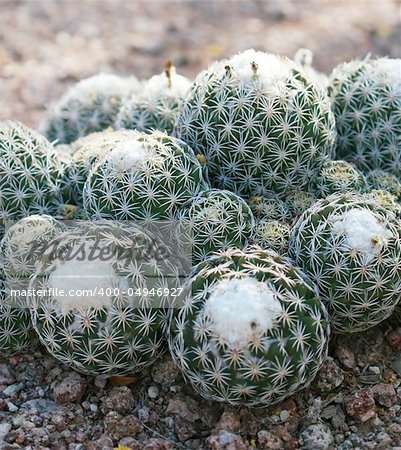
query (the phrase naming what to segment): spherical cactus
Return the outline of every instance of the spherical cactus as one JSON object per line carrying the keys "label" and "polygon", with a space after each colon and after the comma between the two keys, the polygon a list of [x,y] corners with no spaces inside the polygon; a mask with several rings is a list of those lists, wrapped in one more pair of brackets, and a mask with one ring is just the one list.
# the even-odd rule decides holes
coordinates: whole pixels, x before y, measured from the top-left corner
{"label": "spherical cactus", "polygon": [[125,78],[110,74],[98,74],[98,75],[82,80],[71,88],[49,112],[49,116],[43,126],[44,133],[50,141],[60,144],[68,144],[81,137],[97,131],[101,131],[113,125],[119,110],[126,98],[141,89],[141,85],[135,77],[129,77]]}
{"label": "spherical cactus", "polygon": [[343,64],[336,68],[331,76],[329,91],[332,100],[338,136],[337,145],[337,158],[352,162],[361,170],[381,169],[389,172],[399,177],[401,173],[401,60],[383,58],[375,60],[369,59]]}
{"label": "spherical cactus", "polygon": [[163,352],[167,310],[171,298],[179,286],[178,282],[179,268],[166,254],[167,249],[150,235],[134,225],[109,221],[87,222],[83,221],[48,243],[48,250],[37,266],[31,285],[34,292],[31,311],[33,324],[42,343],[54,357],[80,372],[91,374],[120,375],[136,373],[152,363]]}
{"label": "spherical cactus", "polygon": [[167,133],[172,133],[178,111],[184,97],[191,86],[191,82],[186,77],[176,74],[175,68],[168,63],[164,74],[154,76],[147,81],[144,85],[141,93],[133,95],[124,102],[116,119],[116,128],[135,129],[139,131],[149,132],[155,130],[165,131]]}
{"label": "spherical cactus", "polygon": [[367,182],[371,189],[380,190],[384,190],[388,192],[396,197],[398,201],[401,201],[401,183],[396,176],[384,171],[380,170],[373,170],[366,173],[366,178]]}
{"label": "spherical cactus", "polygon": [[193,263],[201,261],[214,252],[232,247],[243,248],[247,243],[254,226],[254,218],[251,209],[243,199],[230,191],[212,189],[203,192],[193,199],[189,206],[181,211],[178,216],[177,236],[180,245],[184,245],[191,254]]}
{"label": "spherical cactus", "polygon": [[289,247],[289,254],[297,265],[303,269],[318,286],[321,298],[327,304],[333,329],[338,332],[355,332],[367,329],[379,323],[390,315],[399,299],[401,291],[401,232],[400,225],[395,215],[365,197],[354,194],[343,195],[335,194],[325,199],[320,200],[302,215],[292,229]]}
{"label": "spherical cactus", "polygon": [[295,191],[290,193],[286,198],[286,204],[290,213],[291,213],[293,219],[298,217],[305,211],[313,205],[317,200],[316,195],[310,192],[301,190],[299,191]]}
{"label": "spherical cactus", "polygon": [[204,177],[204,169],[188,146],[184,142],[160,132],[155,132],[149,135],[131,131],[134,137],[115,146],[91,172],[83,190],[84,209],[88,217],[100,217],[121,220],[171,220],[181,207],[190,202],[193,197],[208,187]]}
{"label": "spherical cactus", "polygon": [[62,196],[65,167],[49,142],[39,134],[20,123],[11,121],[0,122],[0,239],[4,232],[5,220],[16,220],[34,214],[45,214],[56,215],[60,213],[63,202]]}
{"label": "spherical cactus", "polygon": [[325,92],[314,86],[298,65],[288,59],[252,50],[248,50],[227,60],[216,63],[198,76],[185,99],[177,120],[175,134],[193,147],[196,153],[205,155],[212,183],[218,188],[230,190],[244,197],[259,196],[271,191],[281,194],[307,185],[312,177],[318,172],[326,157],[331,155],[334,142],[334,120]]}
{"label": "spherical cactus", "polygon": [[293,218],[286,203],[277,196],[271,193],[269,195],[262,197],[259,196],[251,197],[248,202],[254,215],[256,219],[274,220],[283,221],[289,221]]}
{"label": "spherical cactus", "polygon": [[261,405],[270,405],[281,401],[310,384],[326,357],[329,328],[325,308],[318,298],[313,285],[285,259],[273,252],[263,251],[257,248],[250,252],[233,249],[211,258],[199,265],[193,278],[187,283],[182,306],[177,308],[169,329],[169,347],[174,360],[186,378],[203,397],[232,404]]}
{"label": "spherical cactus", "polygon": [[83,192],[85,183],[88,178],[92,168],[117,146],[133,139],[138,135],[129,130],[119,130],[117,131],[106,131],[94,133],[79,139],[71,144],[73,155],[69,170],[68,177],[71,183],[71,189],[73,200],[79,207],[83,208]]}
{"label": "spherical cactus", "polygon": [[280,254],[283,254],[287,251],[288,247],[291,228],[289,224],[285,222],[276,220],[261,219],[257,220],[252,234],[251,241],[253,244],[258,245],[263,249],[269,249],[275,251]]}
{"label": "spherical cactus", "polygon": [[351,164],[345,161],[338,160],[336,161],[329,161],[324,164],[318,176],[314,181],[314,184],[317,195],[321,198],[325,198],[331,194],[338,193],[358,192],[362,193],[368,190],[368,185],[365,176]]}

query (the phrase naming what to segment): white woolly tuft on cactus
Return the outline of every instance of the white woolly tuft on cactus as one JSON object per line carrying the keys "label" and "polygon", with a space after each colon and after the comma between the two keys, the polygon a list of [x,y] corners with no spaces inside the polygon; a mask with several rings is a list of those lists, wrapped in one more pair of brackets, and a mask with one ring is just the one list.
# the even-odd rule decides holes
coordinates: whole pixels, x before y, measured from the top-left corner
{"label": "white woolly tuft on cactus", "polygon": [[[279,95],[281,91],[285,88],[285,82],[291,74],[290,70],[295,66],[289,59],[266,53],[250,49],[234,56],[230,61],[230,66],[236,75],[245,82],[252,82],[256,79],[263,84],[264,88],[269,90],[272,95]],[[254,71],[252,66],[254,63]]]}
{"label": "white woolly tuft on cactus", "polygon": [[154,148],[146,147],[136,140],[129,140],[118,144],[110,153],[108,157],[118,171],[124,172],[125,171],[130,171],[143,168],[144,162],[157,155]]}
{"label": "white woolly tuft on cactus", "polygon": [[400,93],[401,91],[401,59],[381,58],[378,59],[372,60],[367,59],[362,61],[356,60],[346,63],[344,63],[335,68],[330,78],[333,79],[337,78],[338,80],[345,81],[349,77],[349,73],[363,67],[364,65],[369,64],[368,78],[372,80],[382,79],[386,80],[386,84],[391,85],[395,92]]}
{"label": "white woolly tuft on cactus", "polygon": [[367,262],[371,261],[375,255],[379,253],[382,248],[387,245],[389,239],[393,237],[392,233],[380,223],[371,211],[362,209],[353,208],[336,218],[332,227],[333,233],[340,236],[342,235],[346,237],[345,242],[350,248],[361,252],[365,255]]}
{"label": "white woolly tuft on cactus", "polygon": [[203,310],[204,316],[208,318],[210,331],[220,340],[232,347],[244,347],[254,338],[259,338],[267,331],[272,329],[275,321],[282,311],[281,304],[277,299],[273,290],[265,283],[250,277],[239,279],[232,279],[219,282],[206,302]]}
{"label": "white woolly tuft on cactus", "polygon": [[401,92],[401,59],[396,59],[382,58],[377,60],[376,65],[376,73],[385,74],[390,83],[394,86],[394,88],[397,92]]}
{"label": "white woolly tuft on cactus", "polygon": [[132,90],[138,90],[139,82],[135,77],[128,77],[124,78],[113,74],[107,74],[102,73],[83,80],[70,88],[63,100],[66,101],[77,98],[83,103],[91,103],[94,96],[105,95],[109,97],[114,96],[124,96]]}
{"label": "white woolly tuft on cactus", "polygon": [[174,67],[170,67],[170,78],[167,77],[165,73],[151,77],[144,86],[143,96],[146,97],[157,99],[157,96],[161,96],[182,97],[186,94],[192,84],[190,80],[182,75],[178,75]]}

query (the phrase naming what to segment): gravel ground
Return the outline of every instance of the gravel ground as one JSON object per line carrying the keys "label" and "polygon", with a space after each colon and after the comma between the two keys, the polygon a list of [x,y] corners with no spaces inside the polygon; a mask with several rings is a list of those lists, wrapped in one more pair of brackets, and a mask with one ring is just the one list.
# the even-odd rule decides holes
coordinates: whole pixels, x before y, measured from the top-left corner
{"label": "gravel ground", "polygon": [[301,448],[306,450],[333,449],[401,450],[401,329],[396,327],[398,321],[394,318],[365,333],[350,337],[337,337],[332,342],[330,356],[320,371],[311,389],[306,390],[277,406],[261,409],[235,408],[202,400],[185,384],[167,355],[159,360],[146,372],[137,377],[104,379],[79,375],[56,361],[40,349],[32,354],[0,359],[0,449],[111,450],[119,444],[135,450],[189,449],[240,450],[250,449],[291,450]]}
{"label": "gravel ground", "polygon": [[[147,372],[131,378],[106,380],[78,375],[51,358],[41,348],[31,354],[0,358],[0,449],[69,449],[108,450],[120,444],[133,449],[224,449],[228,450],[261,449],[401,449],[401,321],[393,317],[374,329],[356,336],[334,338],[329,357],[312,388],[278,406],[267,409],[232,408],[203,401],[185,384],[167,356],[159,361]],[[387,0],[331,1],[327,0],[258,2],[240,1],[191,2],[71,1],[0,1],[0,119],[15,118],[35,127],[43,120],[47,107],[75,81],[101,71],[148,77],[162,69],[166,60],[171,59],[185,75],[192,77],[212,60],[249,47],[291,55],[302,45],[315,51],[316,66],[327,72],[340,61],[372,53],[401,57],[401,30],[398,2]]]}

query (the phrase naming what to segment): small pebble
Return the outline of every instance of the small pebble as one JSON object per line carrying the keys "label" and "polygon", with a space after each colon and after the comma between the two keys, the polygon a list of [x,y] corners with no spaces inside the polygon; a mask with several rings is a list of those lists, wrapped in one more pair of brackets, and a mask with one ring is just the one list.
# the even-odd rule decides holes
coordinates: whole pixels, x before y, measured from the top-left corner
{"label": "small pebble", "polygon": [[286,410],[284,410],[280,412],[280,418],[282,422],[286,422],[289,418],[290,416],[290,413]]}
{"label": "small pebble", "polygon": [[91,405],[90,403],[90,409],[92,412],[96,412],[98,411],[98,407],[97,405],[92,403]]}
{"label": "small pebble", "polygon": [[150,386],[148,389],[148,394],[149,398],[154,399],[159,395],[159,389],[155,386]]}
{"label": "small pebble", "polygon": [[9,386],[3,390],[3,394],[5,397],[9,397],[18,392],[22,389],[23,385],[20,383],[18,384],[14,384]]}
{"label": "small pebble", "polygon": [[7,407],[10,412],[14,412],[18,411],[18,407],[13,403],[12,402],[8,402],[7,405]]}

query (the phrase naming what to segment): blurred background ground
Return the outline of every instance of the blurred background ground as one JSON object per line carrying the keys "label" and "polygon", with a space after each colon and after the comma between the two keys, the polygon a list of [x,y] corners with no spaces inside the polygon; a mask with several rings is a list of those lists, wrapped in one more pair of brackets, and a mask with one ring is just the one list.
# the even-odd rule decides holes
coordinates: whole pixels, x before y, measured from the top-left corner
{"label": "blurred background ground", "polygon": [[308,47],[314,51],[316,67],[328,72],[341,61],[368,54],[401,57],[401,32],[400,3],[395,0],[333,0],[193,1],[67,0],[0,0],[0,119],[13,118],[35,127],[40,123],[49,104],[54,101],[74,82],[102,71],[136,75],[142,79],[162,70],[167,59],[171,59],[184,75],[193,77],[213,60],[250,47],[271,52],[292,56],[299,47]]}

